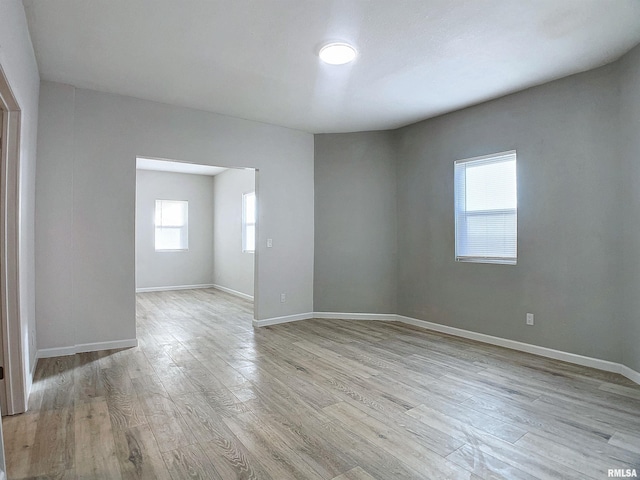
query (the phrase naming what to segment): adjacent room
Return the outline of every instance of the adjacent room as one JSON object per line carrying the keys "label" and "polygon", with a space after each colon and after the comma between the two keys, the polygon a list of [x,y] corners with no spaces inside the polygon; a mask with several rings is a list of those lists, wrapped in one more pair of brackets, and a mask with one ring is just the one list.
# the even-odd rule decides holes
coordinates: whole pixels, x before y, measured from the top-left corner
{"label": "adjacent room", "polygon": [[640,224],[640,5],[637,0],[334,0],[307,2],[296,0],[4,0],[0,2],[0,402],[0,479],[438,479],[577,479],[636,478],[640,473]]}
{"label": "adjacent room", "polygon": [[[158,330],[166,332],[170,327],[169,319],[180,322],[192,315],[182,306],[204,300],[209,310],[204,320],[210,327],[221,328],[226,322],[237,323],[246,330],[251,327],[254,305],[254,283],[255,239],[257,227],[256,174],[253,169],[228,168],[146,158],[136,158],[136,313],[138,337],[144,329],[143,323],[151,309],[162,308],[166,315]],[[167,315],[169,306],[175,306],[174,314]]]}
{"label": "adjacent room", "polygon": [[242,298],[252,305],[254,297],[254,275],[257,201],[256,203],[255,170],[191,164],[157,159],[136,158],[136,293],[201,289],[213,289]]}

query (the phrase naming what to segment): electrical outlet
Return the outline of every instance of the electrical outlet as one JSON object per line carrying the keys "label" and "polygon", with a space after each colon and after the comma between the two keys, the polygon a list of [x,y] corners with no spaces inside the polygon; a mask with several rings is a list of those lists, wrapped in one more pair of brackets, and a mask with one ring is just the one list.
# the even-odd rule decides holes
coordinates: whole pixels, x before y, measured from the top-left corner
{"label": "electrical outlet", "polygon": [[272,248],[273,246],[273,242],[271,238],[268,238],[267,241],[267,248]]}
{"label": "electrical outlet", "polygon": [[534,325],[534,314],[530,313],[527,313],[526,316],[526,324],[529,325]]}
{"label": "electrical outlet", "polygon": [[281,303],[285,303],[286,301],[286,295],[285,293],[281,293],[280,297],[280,301]]}

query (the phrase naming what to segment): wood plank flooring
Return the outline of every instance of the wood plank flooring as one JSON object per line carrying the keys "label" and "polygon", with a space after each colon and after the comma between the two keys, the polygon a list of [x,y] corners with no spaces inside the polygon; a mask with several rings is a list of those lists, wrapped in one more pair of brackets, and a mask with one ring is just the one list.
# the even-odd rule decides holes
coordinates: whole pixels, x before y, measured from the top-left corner
{"label": "wood plank flooring", "polygon": [[39,360],[28,413],[3,419],[9,478],[104,479],[293,479],[378,480],[435,478],[574,479],[606,479],[610,469],[640,469],[640,387],[624,377],[393,323],[365,321],[312,320],[256,329],[251,326],[252,304],[213,289],[137,294],[139,347]]}

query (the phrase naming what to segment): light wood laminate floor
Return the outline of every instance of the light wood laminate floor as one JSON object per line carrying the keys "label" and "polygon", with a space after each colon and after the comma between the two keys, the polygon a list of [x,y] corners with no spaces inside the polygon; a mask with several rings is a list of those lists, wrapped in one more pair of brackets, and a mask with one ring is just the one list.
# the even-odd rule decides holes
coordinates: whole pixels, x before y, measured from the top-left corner
{"label": "light wood laminate floor", "polygon": [[640,387],[620,376],[393,323],[365,321],[312,320],[257,329],[251,326],[251,304],[213,289],[137,294],[139,347],[39,360],[28,413],[3,419],[9,478],[108,479],[288,479],[383,480],[429,478],[581,479],[607,479],[608,469],[640,469]]}

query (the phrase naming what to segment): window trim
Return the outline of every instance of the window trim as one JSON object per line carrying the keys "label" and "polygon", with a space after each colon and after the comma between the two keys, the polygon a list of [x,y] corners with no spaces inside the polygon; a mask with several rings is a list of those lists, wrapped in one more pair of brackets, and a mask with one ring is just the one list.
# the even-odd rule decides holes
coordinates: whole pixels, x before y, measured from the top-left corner
{"label": "window trim", "polygon": [[[256,227],[257,223],[257,196],[255,190],[242,193],[242,203],[241,207],[242,211],[242,223],[241,227],[242,233],[242,243],[241,247],[242,253],[255,253],[255,248],[257,245],[257,231]],[[254,198],[255,208],[255,215],[256,217],[253,223],[248,223],[246,220],[246,198],[252,194]],[[246,248],[247,244],[247,226],[254,226],[254,250],[250,250]]]}
{"label": "window trim", "polygon": [[[189,247],[189,200],[158,199],[157,199],[156,198],[154,209],[154,252],[189,252]],[[186,216],[184,225],[178,226],[158,226],[156,223],[157,210],[158,206],[158,202],[181,202],[186,204]],[[158,228],[165,229],[174,229],[179,230],[186,229],[186,248],[166,249],[161,249],[157,248],[157,239],[156,234]]]}
{"label": "window trim", "polygon": [[471,256],[459,255],[458,250],[459,227],[458,214],[458,199],[457,184],[458,186],[456,167],[461,164],[470,163],[477,163],[477,165],[498,163],[502,158],[507,159],[513,159],[516,163],[516,196],[518,183],[517,176],[517,154],[516,149],[502,152],[458,160],[454,161],[454,225],[455,229],[454,238],[454,256],[456,262],[465,263],[499,264],[506,265],[517,265],[518,255],[517,243],[518,233],[518,224],[517,219],[518,207],[505,209],[481,210],[469,212],[464,211],[463,217],[472,217],[509,213],[514,212],[516,221],[516,248],[514,257],[488,256]]}

